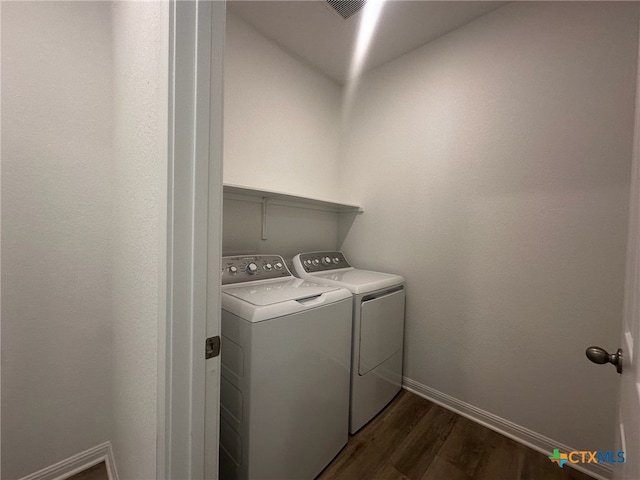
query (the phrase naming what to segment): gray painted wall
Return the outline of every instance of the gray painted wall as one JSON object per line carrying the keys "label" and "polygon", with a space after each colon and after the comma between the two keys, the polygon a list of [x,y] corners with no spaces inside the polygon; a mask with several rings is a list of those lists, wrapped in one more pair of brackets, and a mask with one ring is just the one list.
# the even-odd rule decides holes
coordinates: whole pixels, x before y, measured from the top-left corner
{"label": "gray painted wall", "polygon": [[267,219],[267,240],[262,240],[262,201],[225,196],[224,200],[223,213],[223,255],[264,254],[277,254],[282,256],[289,265],[293,256],[303,251],[332,250],[337,248],[338,213],[286,205],[272,204],[268,206]]}
{"label": "gray painted wall", "polygon": [[364,205],[367,213],[356,219],[341,247],[358,266],[401,273],[407,280],[405,375],[417,382],[575,448],[612,450],[616,402],[607,402],[619,381],[612,369],[599,368],[585,360],[584,349],[593,344],[613,350],[618,347],[622,307],[638,34],[638,7],[636,3],[513,2],[364,76],[342,157],[343,196]]}

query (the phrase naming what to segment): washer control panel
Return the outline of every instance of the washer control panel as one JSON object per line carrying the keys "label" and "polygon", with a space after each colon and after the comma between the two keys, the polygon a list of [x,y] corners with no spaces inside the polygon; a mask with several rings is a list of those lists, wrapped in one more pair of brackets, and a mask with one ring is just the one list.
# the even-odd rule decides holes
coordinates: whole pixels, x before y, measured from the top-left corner
{"label": "washer control panel", "polygon": [[300,263],[307,273],[319,272],[352,267],[347,261],[342,252],[314,252],[312,253],[304,253],[299,255]]}
{"label": "washer control panel", "polygon": [[254,256],[230,256],[222,257],[221,265],[222,285],[259,280],[287,277],[292,276],[281,256],[275,255],[256,255]]}

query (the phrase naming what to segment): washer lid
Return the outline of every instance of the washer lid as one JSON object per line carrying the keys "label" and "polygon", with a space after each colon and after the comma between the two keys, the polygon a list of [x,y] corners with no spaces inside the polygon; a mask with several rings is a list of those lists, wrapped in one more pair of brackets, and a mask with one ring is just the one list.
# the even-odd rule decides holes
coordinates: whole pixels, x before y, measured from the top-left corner
{"label": "washer lid", "polygon": [[302,300],[311,297],[315,297],[327,292],[338,290],[338,286],[321,285],[315,282],[291,277],[286,279],[251,282],[242,284],[237,284],[223,287],[222,292],[256,306],[264,306],[277,304],[294,300]]}
{"label": "washer lid", "polygon": [[356,294],[375,291],[381,289],[404,284],[404,278],[398,275],[358,269],[352,267],[344,269],[312,274],[308,277],[323,283],[325,282],[334,285],[345,288]]}

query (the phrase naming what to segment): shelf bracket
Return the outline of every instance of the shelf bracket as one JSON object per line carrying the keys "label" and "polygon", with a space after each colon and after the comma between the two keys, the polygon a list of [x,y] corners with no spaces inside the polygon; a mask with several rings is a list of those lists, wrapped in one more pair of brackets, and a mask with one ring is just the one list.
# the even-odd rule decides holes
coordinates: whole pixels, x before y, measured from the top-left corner
{"label": "shelf bracket", "polygon": [[263,197],[262,200],[262,240],[267,240],[268,236],[268,231],[267,227],[268,227],[267,221],[268,213],[268,197]]}

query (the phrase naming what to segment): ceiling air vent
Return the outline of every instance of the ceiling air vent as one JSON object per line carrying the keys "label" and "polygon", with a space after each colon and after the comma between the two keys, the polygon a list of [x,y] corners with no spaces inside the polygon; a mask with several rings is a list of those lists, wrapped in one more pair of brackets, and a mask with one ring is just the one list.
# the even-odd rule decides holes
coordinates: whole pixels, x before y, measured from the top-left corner
{"label": "ceiling air vent", "polygon": [[327,4],[345,20],[354,15],[364,7],[366,0],[327,0]]}

